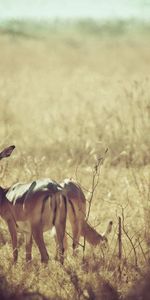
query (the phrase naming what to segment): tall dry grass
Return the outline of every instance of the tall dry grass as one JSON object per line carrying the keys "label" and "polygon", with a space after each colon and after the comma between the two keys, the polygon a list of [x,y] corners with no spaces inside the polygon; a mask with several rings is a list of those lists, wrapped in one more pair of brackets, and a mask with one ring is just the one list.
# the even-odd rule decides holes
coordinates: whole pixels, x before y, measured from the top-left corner
{"label": "tall dry grass", "polygon": [[[9,160],[1,162],[1,184],[6,187],[19,180],[25,182],[37,178],[50,177],[56,180],[60,181],[66,177],[72,177],[78,180],[83,187],[87,197],[91,186],[92,174],[92,169],[98,155],[103,156],[105,149],[109,149],[103,166],[101,170],[100,181],[93,201],[89,221],[100,231],[104,231],[109,218],[114,221],[114,229],[109,241],[109,249],[92,249],[87,244],[84,264],[82,260],[82,248],[78,258],[73,259],[71,252],[71,240],[69,240],[68,255],[63,268],[54,260],[55,246],[49,234],[45,235],[46,244],[52,258],[46,267],[40,264],[38,250],[34,247],[34,258],[32,264],[26,266],[24,256],[24,240],[20,235],[20,257],[17,266],[12,266],[12,256],[10,238],[5,225],[1,220],[0,241],[0,269],[1,276],[5,276],[9,286],[3,281],[4,289],[9,294],[27,291],[37,291],[49,297],[68,299],[106,299],[106,291],[112,293],[117,297],[113,288],[118,290],[120,295],[126,294],[132,284],[144,269],[149,260],[149,216],[150,212],[149,203],[149,186],[150,142],[149,138],[150,126],[149,120],[150,114],[150,95],[149,54],[150,42],[148,29],[136,30],[116,30],[103,31],[93,25],[80,23],[77,28],[72,25],[65,26],[59,30],[47,30],[44,35],[30,34],[30,27],[27,34],[22,34],[20,29],[14,35],[14,28],[1,29],[0,45],[0,126],[1,148],[12,143],[16,145],[16,151]],[[118,274],[117,224],[119,214],[124,218],[125,231],[132,240],[136,250],[137,264],[134,250],[130,241],[125,233],[123,233],[123,248],[122,277],[120,282]]]}

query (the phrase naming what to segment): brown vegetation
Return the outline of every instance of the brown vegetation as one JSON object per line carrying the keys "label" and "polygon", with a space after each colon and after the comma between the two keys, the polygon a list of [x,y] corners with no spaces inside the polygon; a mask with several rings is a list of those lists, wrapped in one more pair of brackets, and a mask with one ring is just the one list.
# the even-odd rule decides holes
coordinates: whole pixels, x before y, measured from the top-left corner
{"label": "brown vegetation", "polygon": [[[107,299],[104,289],[114,292],[114,299],[127,294],[134,282],[139,279],[145,267],[149,262],[149,245],[150,241],[149,224],[150,207],[149,168],[150,161],[149,140],[150,126],[149,122],[150,110],[149,100],[150,96],[149,55],[150,41],[149,36],[146,31],[119,35],[93,34],[74,32],[72,27],[72,31],[50,33],[43,38],[36,38],[4,33],[0,35],[0,64],[1,68],[0,77],[0,125],[1,149],[11,143],[16,144],[17,150],[10,160],[1,161],[1,186],[8,186],[18,181],[26,182],[39,178],[49,177],[59,182],[68,176],[80,182],[88,201],[90,197],[93,167],[97,158],[102,155],[107,147],[109,149],[100,173],[100,179],[93,198],[88,222],[99,232],[103,232],[109,219],[113,220],[114,228],[109,241],[109,246],[106,250],[99,246],[91,248],[87,243],[83,259],[83,250],[80,246],[79,256],[73,259],[71,250],[72,239],[68,237],[69,248],[64,267],[54,260],[55,244],[46,232],[45,240],[51,259],[46,267],[39,264],[39,254],[35,246],[33,250],[33,259],[30,265],[24,263],[24,241],[20,236],[20,257],[16,267],[12,266],[11,247],[10,238],[5,223],[1,220],[0,233],[0,276],[5,276],[8,283],[4,289],[8,297],[14,294],[19,295],[26,292],[37,292],[49,298],[61,299]],[[118,216],[122,217],[122,259],[118,262]],[[68,225],[67,232],[72,234]],[[118,267],[121,271],[121,277],[118,273]]]}

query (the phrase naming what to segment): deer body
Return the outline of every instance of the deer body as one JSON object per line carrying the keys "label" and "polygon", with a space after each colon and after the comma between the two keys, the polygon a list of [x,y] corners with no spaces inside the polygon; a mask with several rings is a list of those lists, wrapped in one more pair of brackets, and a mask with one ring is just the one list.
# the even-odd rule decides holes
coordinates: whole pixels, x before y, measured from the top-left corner
{"label": "deer body", "polygon": [[67,208],[69,220],[72,228],[73,240],[73,247],[74,253],[75,253],[78,246],[80,237],[82,236],[91,244],[96,246],[97,245],[104,241],[107,241],[107,237],[108,235],[111,231],[112,227],[112,221],[110,221],[104,234],[101,234],[96,231],[93,227],[89,225],[86,219],[86,199],[84,194],[80,186],[74,181],[69,179],[65,179],[62,183],[60,183],[63,189],[63,193],[65,196],[67,200]]}
{"label": "deer body", "polygon": [[[32,237],[33,237],[39,249],[41,256],[41,261],[46,262],[48,261],[48,254],[45,245],[43,237],[43,231],[48,230],[54,226],[55,226],[56,231],[57,255],[63,264],[63,259],[64,247],[63,242],[65,233],[66,219],[67,210],[65,197],[60,194],[60,188],[56,183],[48,179],[43,180],[38,180],[28,184],[18,184],[14,185],[9,189],[5,189],[0,186],[0,216],[6,221],[11,236],[13,248],[13,252],[14,262],[16,262],[18,257],[17,240],[17,228],[23,229],[26,235],[26,261],[31,260],[32,242]],[[4,149],[0,154],[0,160],[10,156],[15,148],[14,144]]]}
{"label": "deer body", "polygon": [[[41,261],[46,262],[48,261],[48,254],[44,243],[43,232],[51,229],[55,226],[56,234],[55,238],[57,246],[57,256],[62,264],[64,259],[63,255],[64,253],[64,242],[66,223],[67,211],[68,209],[68,217],[72,227],[73,241],[73,248],[74,254],[79,242],[80,236],[82,236],[91,244],[96,245],[107,240],[107,236],[111,231],[112,225],[112,221],[110,221],[104,234],[99,233],[89,225],[86,219],[86,199],[82,190],[78,184],[72,180],[66,179],[59,185],[56,182],[49,179],[41,179],[43,180],[38,180],[25,184],[18,183],[7,189],[0,187],[0,216],[6,221],[12,240],[14,261],[17,261],[18,256],[17,241],[17,230],[24,231],[26,238],[26,261],[31,260],[32,244],[32,237],[33,237],[39,249],[41,256]],[[11,153],[15,146],[10,146],[2,151],[0,154],[0,159],[11,155]]]}
{"label": "deer body", "polygon": [[47,262],[49,257],[46,249],[43,236],[43,232],[50,230],[55,226],[56,234],[55,238],[57,246],[57,257],[62,264],[63,262],[64,247],[63,243],[65,234],[66,218],[67,212],[66,201],[65,197],[61,194],[59,186],[54,182],[49,179],[44,179],[42,180],[38,180],[28,184],[21,184],[19,183],[14,185],[9,189],[0,188],[0,214],[2,218],[6,221],[12,240],[14,261],[17,261],[18,256],[17,241],[17,231],[24,231],[26,238],[26,259],[27,261],[31,260],[32,242],[32,237],[33,237],[39,249],[41,256],[41,262]]}

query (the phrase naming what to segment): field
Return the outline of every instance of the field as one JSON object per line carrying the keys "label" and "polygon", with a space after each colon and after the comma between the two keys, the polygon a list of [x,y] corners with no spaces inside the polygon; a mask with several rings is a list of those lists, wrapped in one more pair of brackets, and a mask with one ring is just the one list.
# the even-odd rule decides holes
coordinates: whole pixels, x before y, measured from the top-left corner
{"label": "field", "polygon": [[[1,218],[0,235],[0,272],[1,288],[6,297],[16,293],[13,299],[22,299],[21,294],[27,292],[36,292],[40,293],[49,299],[105,299],[124,299],[135,282],[143,275],[149,262],[150,255],[149,251],[150,239],[149,224],[150,204],[150,172],[150,74],[149,70],[150,52],[150,43],[149,26],[134,23],[101,25],[89,21],[80,23],[33,24],[19,23],[2,24],[0,30],[0,149],[11,144],[16,144],[16,150],[10,158],[1,162],[1,186],[8,186],[18,181],[25,182],[38,178],[49,177],[59,182],[66,178],[73,178],[80,183],[88,200],[90,196],[94,167],[99,157],[103,157],[104,161],[100,169],[99,183],[95,191],[90,212],[89,222],[100,232],[104,231],[109,220],[113,220],[114,226],[109,238],[109,244],[107,248],[99,247],[93,248],[87,244],[84,256],[80,246],[78,258],[72,257],[71,240],[68,236],[68,253],[63,267],[54,260],[55,252],[55,243],[49,233],[45,233],[45,240],[51,258],[47,266],[41,265],[39,253],[35,245],[33,250],[34,258],[30,265],[25,264],[25,251],[24,238],[20,235],[19,261],[16,266],[12,265],[12,256],[11,241],[5,224]],[[118,259],[118,216],[122,218],[122,258]],[[36,295],[32,294],[31,299],[42,299]],[[70,232],[68,225],[66,230]]]}

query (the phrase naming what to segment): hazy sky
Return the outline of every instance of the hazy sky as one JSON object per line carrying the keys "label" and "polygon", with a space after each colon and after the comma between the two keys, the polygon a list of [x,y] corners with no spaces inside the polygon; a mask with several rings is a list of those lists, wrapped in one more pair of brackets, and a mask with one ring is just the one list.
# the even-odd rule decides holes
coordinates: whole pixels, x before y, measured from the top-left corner
{"label": "hazy sky", "polygon": [[82,17],[90,17],[103,19],[106,18],[134,18],[145,19],[150,20],[150,0],[0,0],[0,19],[7,18],[41,18],[54,18],[59,17],[63,18]]}

